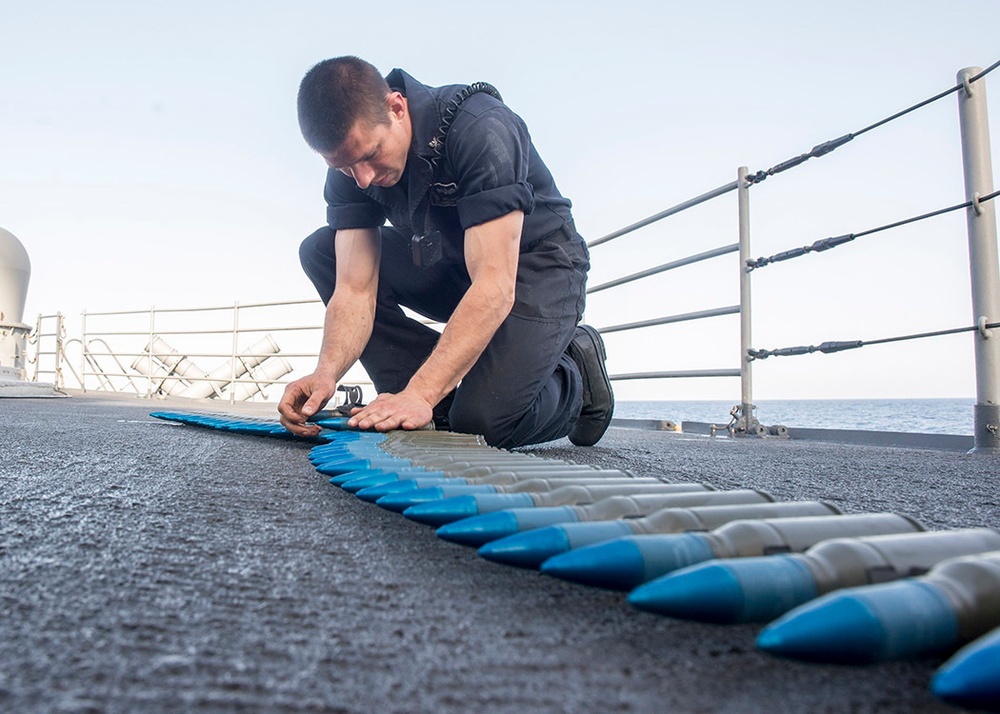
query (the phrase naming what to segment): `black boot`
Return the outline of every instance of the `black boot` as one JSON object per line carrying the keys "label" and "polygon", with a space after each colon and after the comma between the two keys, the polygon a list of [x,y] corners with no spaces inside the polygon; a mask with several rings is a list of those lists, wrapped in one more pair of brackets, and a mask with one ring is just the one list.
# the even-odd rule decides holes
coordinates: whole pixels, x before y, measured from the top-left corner
{"label": "black boot", "polygon": [[583,408],[569,436],[571,443],[580,446],[592,446],[600,440],[610,425],[614,408],[614,396],[610,380],[605,365],[606,353],[603,341],[597,330],[587,325],[579,325],[576,329],[576,334],[567,351],[576,364],[583,379]]}

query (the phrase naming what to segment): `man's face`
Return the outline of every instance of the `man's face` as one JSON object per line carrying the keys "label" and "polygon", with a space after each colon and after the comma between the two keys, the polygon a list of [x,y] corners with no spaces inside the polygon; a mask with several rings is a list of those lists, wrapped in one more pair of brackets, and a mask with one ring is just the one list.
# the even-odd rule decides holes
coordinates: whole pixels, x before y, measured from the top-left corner
{"label": "man's face", "polygon": [[412,135],[412,131],[405,97],[396,92],[388,94],[387,102],[388,124],[373,124],[363,118],[356,121],[342,144],[334,152],[321,154],[327,165],[353,178],[359,187],[363,189],[369,186],[390,187],[399,182],[404,172]]}

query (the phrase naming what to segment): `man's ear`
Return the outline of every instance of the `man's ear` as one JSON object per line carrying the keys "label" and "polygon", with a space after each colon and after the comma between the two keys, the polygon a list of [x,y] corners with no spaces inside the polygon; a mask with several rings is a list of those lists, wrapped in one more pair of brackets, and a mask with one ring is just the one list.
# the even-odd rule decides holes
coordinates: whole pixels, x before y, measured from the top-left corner
{"label": "man's ear", "polygon": [[407,104],[406,99],[399,91],[393,91],[388,94],[386,98],[388,110],[397,120],[401,119],[406,115],[407,109]]}

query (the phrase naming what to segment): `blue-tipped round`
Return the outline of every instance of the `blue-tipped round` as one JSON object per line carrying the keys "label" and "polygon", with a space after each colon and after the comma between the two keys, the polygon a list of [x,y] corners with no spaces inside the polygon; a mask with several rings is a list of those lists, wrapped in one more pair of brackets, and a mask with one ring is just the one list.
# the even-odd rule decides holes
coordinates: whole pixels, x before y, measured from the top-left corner
{"label": "blue-tipped round", "polygon": [[[548,559],[577,548],[633,534],[627,523],[619,521],[572,523],[559,523],[555,525],[526,531],[485,545],[479,552],[485,558],[521,567],[537,569]],[[551,509],[535,509],[539,511],[545,511]]]}
{"label": "blue-tipped round", "polygon": [[[355,494],[368,500],[372,500],[372,493],[380,491],[384,494],[374,500],[378,505],[389,510],[401,512],[410,507],[453,497],[459,495],[469,495],[484,491],[489,492],[493,487],[479,486],[462,486],[454,487],[446,485],[422,488],[408,488],[404,485],[397,488],[397,484],[386,484],[380,487],[375,487],[361,491]],[[405,484],[402,480],[398,484]]]}
{"label": "blue-tipped round", "polygon": [[335,442],[328,445],[322,451],[314,449],[310,460],[331,461],[346,457],[351,458],[395,458],[376,445],[356,442],[348,443]]}
{"label": "blue-tipped round", "polygon": [[[423,495],[416,492],[435,488],[439,485],[444,486],[454,480],[443,477],[435,478],[422,478],[417,474],[399,474],[398,480],[389,481],[354,490],[358,484],[352,481],[344,485],[345,490],[354,491],[356,495],[366,501],[375,502],[383,496],[396,495],[405,496],[411,494],[423,499]],[[441,488],[431,500],[436,500],[449,497],[447,490]]]}
{"label": "blue-tipped round", "polygon": [[739,584],[729,571],[723,568],[714,568],[696,573],[688,572],[693,569],[705,567],[699,564],[641,585],[631,592],[627,599],[630,605],[642,610],[678,618],[714,622],[738,622],[743,602],[743,596]]}
{"label": "blue-tipped round", "polygon": [[962,648],[938,669],[931,682],[931,693],[951,703],[962,707],[989,709],[995,711],[1000,710],[1000,627],[989,634]]}
{"label": "blue-tipped round", "polygon": [[345,444],[356,441],[368,441],[374,443],[384,440],[385,436],[382,439],[374,438],[382,435],[369,433],[364,435],[359,431],[347,431],[338,433],[328,429],[326,433],[330,436],[330,441],[335,441],[341,444]]}
{"label": "blue-tipped round", "polygon": [[575,509],[568,506],[537,508],[518,508],[486,514],[445,525],[437,531],[437,535],[446,540],[476,547],[523,531],[527,531],[566,521],[575,521],[578,517]]}
{"label": "blue-tipped round", "polygon": [[427,488],[423,489],[415,489],[398,493],[390,493],[377,499],[376,504],[385,509],[400,513],[415,505],[441,500],[444,498],[439,488]]}
{"label": "blue-tipped round", "polygon": [[436,535],[442,539],[468,546],[476,547],[497,539],[503,538],[518,531],[517,520],[512,511],[502,511],[468,518],[445,524],[437,529]]}
{"label": "blue-tipped round", "polygon": [[344,448],[349,444],[360,443],[361,434],[357,433],[343,434],[338,434],[331,432],[326,432],[328,438],[327,442],[312,449],[311,453],[320,454],[333,449]]}
{"label": "blue-tipped round", "polygon": [[[455,485],[446,484],[439,486],[413,489],[389,493],[379,498],[375,502],[381,507],[398,512],[402,512],[410,507],[450,498],[461,495],[471,495],[479,493],[489,493],[493,492],[493,487],[485,485]],[[357,495],[361,495],[361,491]]]}
{"label": "blue-tipped round", "polygon": [[[345,487],[345,490],[353,490],[356,496],[363,500],[370,502],[376,502],[381,498],[385,496],[400,495],[414,491],[418,488],[415,482],[410,479],[405,479],[366,487],[355,490]],[[349,482],[350,487],[356,485],[355,482]],[[394,508],[390,510],[398,510]]]}
{"label": "blue-tipped round", "polygon": [[428,472],[420,467],[409,467],[399,469],[371,469],[367,471],[356,472],[338,477],[338,482],[331,479],[331,483],[335,483],[351,493],[356,493],[364,488],[411,479],[411,477],[441,472]]}
{"label": "blue-tipped round", "polygon": [[349,454],[360,457],[393,457],[379,445],[362,441],[345,442],[339,438],[320,447],[314,448],[311,452],[311,459],[331,459],[343,454]]}
{"label": "blue-tipped round", "polygon": [[314,464],[315,469],[320,473],[329,476],[335,476],[353,473],[370,469],[374,467],[369,460],[352,458],[338,461],[325,461]]}
{"label": "blue-tipped round", "polygon": [[331,461],[346,459],[350,457],[350,454],[345,453],[339,454],[333,454],[310,456],[309,461],[315,467]]}
{"label": "blue-tipped round", "polygon": [[462,519],[478,515],[478,506],[475,496],[460,496],[431,502],[409,507],[402,513],[405,517],[418,522],[437,527]]}
{"label": "blue-tipped round", "polygon": [[360,432],[346,432],[336,433],[327,429],[326,433],[331,444],[335,443],[342,444],[357,442],[368,441],[374,443],[378,441],[372,441],[372,434],[363,434]]}
{"label": "blue-tipped round", "polygon": [[325,443],[319,445],[310,450],[309,455],[310,460],[321,459],[328,455],[345,451],[351,443],[356,442],[360,440],[361,434],[357,433],[345,433],[339,434],[331,432],[323,432],[326,438]]}
{"label": "blue-tipped round", "polygon": [[529,493],[480,493],[476,494],[446,498],[440,501],[420,504],[407,509],[403,514],[416,521],[435,526],[440,526],[477,515],[512,508],[530,507],[535,504]]}
{"label": "blue-tipped round", "polygon": [[[798,609],[764,629],[756,640],[758,648],[773,655],[810,661],[849,664],[863,664],[873,662],[880,658],[875,654],[884,648],[886,635],[878,618],[861,601],[850,598],[840,598],[832,602],[826,602],[824,597],[816,605]],[[821,608],[817,613],[812,610],[817,605]]]}
{"label": "blue-tipped round", "polygon": [[382,456],[372,456],[366,457],[352,456],[347,458],[342,458],[313,462],[313,466],[317,471],[331,476],[345,473],[376,469],[395,470],[412,467],[412,463],[408,460]]}
{"label": "blue-tipped round", "polygon": [[[647,535],[631,536],[593,545],[582,547],[548,561],[543,565],[542,572],[578,582],[614,589],[629,590],[645,582],[688,565],[711,559],[714,555],[706,539],[699,534],[687,533],[675,535]],[[561,574],[568,564],[572,564],[571,577]],[[618,557],[624,558],[620,566],[613,561]],[[592,569],[592,574],[588,576],[582,571]]]}
{"label": "blue-tipped round", "polygon": [[[361,471],[353,472],[336,476],[330,477],[330,483],[341,487],[353,493],[370,485],[376,485],[368,482],[371,479],[381,479],[391,472],[381,469],[369,469]],[[358,484],[352,489],[344,488],[349,484]]]}
{"label": "blue-tipped round", "polygon": [[581,584],[617,590],[629,590],[643,582],[645,574],[645,565],[640,551],[631,538],[626,537],[603,543],[574,550],[548,559],[539,567],[542,573]]}
{"label": "blue-tipped round", "polygon": [[[465,479],[449,478],[444,476],[436,477],[427,477],[417,474],[402,476],[396,481],[388,481],[352,491],[362,499],[373,502],[386,495],[415,491],[415,490],[455,484],[462,484],[466,483]],[[453,494],[442,488],[441,495],[437,498],[445,498],[454,495],[464,495],[460,493]],[[356,482],[350,482],[344,486],[345,490],[351,491]]]}
{"label": "blue-tipped round", "polygon": [[357,460],[362,458],[367,459],[372,455],[360,454],[345,449],[315,456],[310,460],[314,467],[329,465],[334,465],[338,463]]}
{"label": "blue-tipped round", "polygon": [[439,486],[420,488],[387,494],[375,502],[382,507],[401,512],[409,507],[464,495],[494,495],[495,486],[482,484],[454,484],[446,483]]}
{"label": "blue-tipped round", "polygon": [[641,585],[629,595],[628,602],[640,609],[677,618],[717,623],[767,622],[818,596],[815,581],[807,567],[795,558],[778,556],[713,561],[688,567]]}
{"label": "blue-tipped round", "polygon": [[355,430],[348,425],[349,417],[327,417],[325,418],[313,419],[311,422],[325,429],[340,431]]}
{"label": "blue-tipped round", "polygon": [[926,656],[955,645],[958,637],[957,618],[945,596],[932,585],[912,579],[887,584],[849,589],[827,595],[793,610],[763,630],[757,641],[758,648],[775,655],[810,661],[855,664]]}
{"label": "blue-tipped round", "polygon": [[352,455],[346,446],[335,442],[334,442],[315,447],[310,450],[308,457],[311,462],[316,463],[339,458],[346,458]]}
{"label": "blue-tipped round", "polygon": [[563,553],[569,549],[569,541],[563,529],[557,526],[551,526],[509,536],[486,544],[479,549],[479,555],[489,560],[517,567],[536,569],[553,554]]}

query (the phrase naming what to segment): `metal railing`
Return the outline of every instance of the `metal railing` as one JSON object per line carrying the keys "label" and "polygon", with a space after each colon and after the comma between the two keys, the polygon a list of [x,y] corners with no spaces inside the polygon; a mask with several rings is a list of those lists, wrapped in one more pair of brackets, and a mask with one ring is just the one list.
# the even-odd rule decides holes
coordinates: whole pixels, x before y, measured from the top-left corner
{"label": "metal railing", "polygon": [[[599,246],[734,191],[738,191],[739,221],[738,242],[721,246],[599,284],[588,288],[588,295],[612,289],[635,281],[737,252],[739,252],[741,266],[750,254],[749,232],[748,169],[742,166],[738,171],[737,180],[718,187],[588,243],[590,249]],[[695,321],[736,314],[740,315],[741,345],[750,345],[750,277],[748,271],[740,271],[740,304],[719,307],[627,323],[601,326],[597,329],[603,334],[628,331],[683,322]],[[752,415],[752,384],[749,361],[744,359],[739,366],[731,368],[640,372],[611,374],[612,381],[651,379],[741,377],[741,410],[743,415]],[[738,432],[756,431],[759,426],[744,419],[735,426]]]}
{"label": "metal railing", "polygon": [[[733,432],[747,434],[763,434],[766,430],[754,416],[752,362],[765,356],[804,354],[815,351],[836,352],[876,343],[930,337],[961,331],[975,331],[977,402],[974,413],[976,452],[1000,453],[1000,339],[991,339],[992,331],[1000,325],[1000,271],[998,267],[996,225],[990,147],[989,142],[984,77],[1000,65],[999,61],[985,70],[970,68],[959,71],[956,86],[865,128],[821,144],[803,154],[751,175],[747,167],[739,167],[736,181],[728,183],[588,243],[592,249],[736,190],[738,194],[738,242],[705,251],[592,287],[587,292],[593,294],[665,272],[739,251],[739,304],[629,323],[597,327],[604,334],[736,314],[740,315],[740,362],[737,368],[612,374],[612,380],[712,377],[741,377],[740,403],[734,411]],[[938,331],[872,341],[832,342],[816,347],[795,347],[769,351],[752,348],[751,272],[757,268],[807,254],[829,250],[858,237],[963,208],[967,214],[973,294],[973,326],[947,331]],[[958,93],[967,202],[865,232],[829,238],[758,260],[751,259],[749,189],[770,177],[833,151],[859,136],[951,94]]]}

